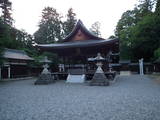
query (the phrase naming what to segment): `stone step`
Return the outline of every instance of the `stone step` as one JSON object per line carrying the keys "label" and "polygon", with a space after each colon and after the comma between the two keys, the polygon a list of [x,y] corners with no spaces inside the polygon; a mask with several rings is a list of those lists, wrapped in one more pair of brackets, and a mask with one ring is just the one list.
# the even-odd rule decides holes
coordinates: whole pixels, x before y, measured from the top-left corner
{"label": "stone step", "polygon": [[120,75],[123,76],[127,76],[131,75],[131,71],[120,71]]}
{"label": "stone step", "polygon": [[65,82],[70,83],[84,83],[85,81],[85,75],[84,74],[82,75],[73,75],[69,74],[67,78],[67,81]]}

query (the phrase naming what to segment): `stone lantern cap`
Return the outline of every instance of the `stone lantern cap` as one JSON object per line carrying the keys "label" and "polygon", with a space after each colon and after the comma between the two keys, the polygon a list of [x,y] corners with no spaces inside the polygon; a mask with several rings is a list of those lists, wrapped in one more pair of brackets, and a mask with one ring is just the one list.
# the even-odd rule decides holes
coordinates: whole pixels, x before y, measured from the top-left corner
{"label": "stone lantern cap", "polygon": [[46,56],[41,60],[39,61],[42,63],[51,63],[53,61],[48,60],[48,57]]}
{"label": "stone lantern cap", "polygon": [[96,58],[94,59],[99,61],[100,60],[104,60],[106,59],[102,57],[100,53],[98,53]]}
{"label": "stone lantern cap", "polygon": [[88,58],[88,61],[104,61],[106,59],[102,57],[100,53],[99,54],[98,52],[97,57],[93,58]]}

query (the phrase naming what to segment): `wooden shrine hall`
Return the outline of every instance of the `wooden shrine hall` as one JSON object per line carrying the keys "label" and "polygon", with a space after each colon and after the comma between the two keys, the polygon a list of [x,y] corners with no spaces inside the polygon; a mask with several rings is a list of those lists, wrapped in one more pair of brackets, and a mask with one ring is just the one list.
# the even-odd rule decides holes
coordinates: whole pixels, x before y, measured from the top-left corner
{"label": "wooden shrine hall", "polygon": [[17,78],[30,76],[31,75],[29,70],[30,70],[31,66],[30,68],[29,63],[30,63],[34,61],[34,59],[28,56],[26,52],[22,50],[10,49],[5,48],[3,52],[3,59],[5,59],[3,64],[4,65],[0,66],[0,80],[1,78],[4,79]]}
{"label": "wooden shrine hall", "polygon": [[[110,60],[109,61],[110,63],[113,67],[117,65],[118,62],[119,64],[119,42],[118,38],[112,39],[104,39],[95,35],[88,30],[84,25],[81,20],[78,20],[78,21],[71,33],[65,38],[62,40],[58,40],[62,42],[58,43],[50,44],[38,44],[37,47],[42,51],[46,51],[54,53],[56,53],[63,62],[64,67],[65,69],[70,66],[83,65],[85,66],[89,64],[88,62],[88,58],[95,57],[97,56],[97,53],[101,53],[102,57],[106,58],[106,60],[109,56]],[[106,68],[104,65],[104,69],[108,70],[108,69],[107,65]]]}

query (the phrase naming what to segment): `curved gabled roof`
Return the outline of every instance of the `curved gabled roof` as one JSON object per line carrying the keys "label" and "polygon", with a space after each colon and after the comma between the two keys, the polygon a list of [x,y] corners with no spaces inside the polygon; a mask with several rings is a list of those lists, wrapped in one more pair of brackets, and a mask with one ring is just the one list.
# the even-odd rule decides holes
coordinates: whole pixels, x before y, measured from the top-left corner
{"label": "curved gabled roof", "polygon": [[72,40],[72,42],[68,42],[53,44],[41,44],[37,45],[38,48],[43,49],[61,49],[70,48],[74,48],[78,47],[79,48],[97,46],[106,45],[110,45],[115,43],[118,42],[118,38],[114,39],[100,40],[92,40],[78,41],[73,42]]}
{"label": "curved gabled roof", "polygon": [[[37,47],[44,50],[57,50],[69,48],[75,48],[79,47],[77,48],[90,47],[99,46],[108,45],[106,46],[110,45],[115,44],[119,41],[118,38],[112,39],[105,39],[98,37],[92,33],[88,30],[87,29],[83,24],[81,21],[82,20],[78,20],[78,21],[76,25],[72,31],[61,43],[47,44],[38,44]],[[77,35],[80,30],[83,34],[85,34],[86,37],[82,38],[84,39],[76,39],[73,37],[77,36]]]}
{"label": "curved gabled roof", "polygon": [[91,39],[98,40],[104,40],[104,39],[97,36],[90,32],[83,24],[81,20],[78,20],[77,24],[76,24],[71,33],[67,36],[66,37],[63,41],[63,42],[67,42],[72,39],[72,38],[78,31],[79,30],[83,31],[88,37],[89,35]]}

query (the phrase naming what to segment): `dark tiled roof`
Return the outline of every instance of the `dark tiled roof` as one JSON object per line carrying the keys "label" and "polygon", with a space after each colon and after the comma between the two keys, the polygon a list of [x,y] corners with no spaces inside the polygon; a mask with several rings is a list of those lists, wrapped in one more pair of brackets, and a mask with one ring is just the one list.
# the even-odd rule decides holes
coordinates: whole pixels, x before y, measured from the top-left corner
{"label": "dark tiled roof", "polygon": [[103,40],[103,38],[98,37],[89,31],[83,24],[81,20],[78,20],[77,24],[75,26],[72,31],[63,41],[63,42],[67,42],[68,41],[76,34],[79,29],[80,29],[89,36],[93,39],[98,40]]}
{"label": "dark tiled roof", "polygon": [[3,55],[3,57],[9,59],[13,59],[26,60],[34,60],[34,59],[28,56],[25,51],[21,50],[9,49],[5,49]]}
{"label": "dark tiled roof", "polygon": [[[106,40],[102,38],[98,37],[97,36],[93,34],[89,31],[87,29],[83,24],[81,20],[79,20],[72,31],[61,43],[49,44],[38,44],[37,47],[44,50],[47,49],[45,50],[58,49],[71,48],[75,48],[80,47],[78,48],[87,47],[91,47],[105,45],[111,45],[115,43],[118,43],[119,39],[118,41],[118,38],[112,39],[106,39]],[[88,36],[90,38],[87,40],[82,40],[70,41],[76,34],[79,30],[80,30]]]}
{"label": "dark tiled roof", "polygon": [[118,42],[118,41],[117,37],[116,39],[99,40],[92,40],[78,41],[72,42],[74,41],[70,42],[66,42],[54,44],[38,44],[37,47],[41,49],[44,49],[42,48],[47,49],[56,49],[69,48],[84,47],[99,46],[104,45],[108,45]]}

